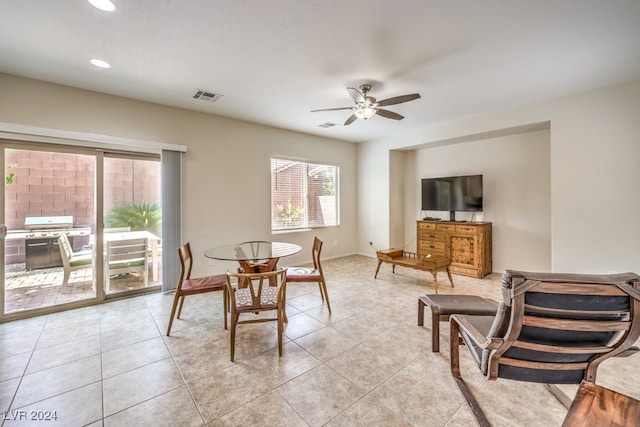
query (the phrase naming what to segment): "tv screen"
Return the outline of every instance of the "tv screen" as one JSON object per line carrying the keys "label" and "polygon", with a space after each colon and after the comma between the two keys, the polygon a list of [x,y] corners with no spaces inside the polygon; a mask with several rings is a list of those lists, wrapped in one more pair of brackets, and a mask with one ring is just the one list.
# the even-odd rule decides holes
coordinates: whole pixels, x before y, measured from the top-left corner
{"label": "tv screen", "polygon": [[428,178],[422,179],[422,210],[425,211],[482,211],[483,207],[483,184],[482,175],[472,175],[470,176],[465,176],[434,178]]}

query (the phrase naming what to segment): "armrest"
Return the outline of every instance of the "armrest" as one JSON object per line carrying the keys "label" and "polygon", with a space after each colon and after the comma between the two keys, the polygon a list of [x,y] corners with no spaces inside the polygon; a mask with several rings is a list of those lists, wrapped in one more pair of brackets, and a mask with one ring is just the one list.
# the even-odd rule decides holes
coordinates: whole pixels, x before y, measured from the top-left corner
{"label": "armrest", "polygon": [[450,318],[450,322],[456,322],[461,334],[465,340],[470,339],[474,344],[482,349],[496,349],[503,343],[503,339],[494,337],[488,339],[489,332],[495,318],[495,316],[461,315],[459,314],[453,314]]}
{"label": "armrest", "polygon": [[393,249],[381,250],[377,251],[377,258],[381,260],[390,261],[391,261],[395,258],[399,258],[403,256],[403,252],[402,249],[395,249],[391,248]]}
{"label": "armrest", "polygon": [[459,346],[458,337],[453,334],[459,335],[463,340],[481,372],[485,375],[487,364],[487,356],[503,345],[503,340],[500,338],[490,338],[494,335],[490,332],[496,316],[468,315],[463,315],[455,314],[450,316],[450,332],[451,346]]}

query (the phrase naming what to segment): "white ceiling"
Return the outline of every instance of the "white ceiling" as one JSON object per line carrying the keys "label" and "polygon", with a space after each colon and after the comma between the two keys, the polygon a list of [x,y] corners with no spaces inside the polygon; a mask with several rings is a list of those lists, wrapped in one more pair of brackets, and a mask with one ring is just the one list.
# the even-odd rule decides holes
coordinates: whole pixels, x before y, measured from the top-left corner
{"label": "white ceiling", "polygon": [[[640,1],[636,0],[175,0],[114,0],[116,12],[98,11],[85,0],[0,0],[0,72],[275,126],[355,142],[375,139],[434,123],[530,103],[640,78]],[[371,95],[379,99],[418,92],[422,99],[386,108],[406,116],[401,122],[376,116],[366,121],[359,120],[348,126],[318,127],[325,122],[342,123],[350,116],[350,111],[309,112],[313,109],[352,106],[346,87],[373,82]],[[224,95],[215,104],[191,98],[198,88]],[[97,69],[88,63],[94,56],[110,62],[112,69]]]}

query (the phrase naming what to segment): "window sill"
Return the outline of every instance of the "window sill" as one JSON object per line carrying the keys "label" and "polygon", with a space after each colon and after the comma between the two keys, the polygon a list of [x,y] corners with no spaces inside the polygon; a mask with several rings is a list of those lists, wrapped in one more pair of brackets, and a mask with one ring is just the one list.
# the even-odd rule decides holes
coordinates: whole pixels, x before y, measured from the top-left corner
{"label": "window sill", "polygon": [[296,229],[284,230],[272,230],[271,233],[273,235],[287,234],[294,233],[307,232],[315,230],[319,230],[334,229],[340,228],[339,224],[334,226],[312,227]]}

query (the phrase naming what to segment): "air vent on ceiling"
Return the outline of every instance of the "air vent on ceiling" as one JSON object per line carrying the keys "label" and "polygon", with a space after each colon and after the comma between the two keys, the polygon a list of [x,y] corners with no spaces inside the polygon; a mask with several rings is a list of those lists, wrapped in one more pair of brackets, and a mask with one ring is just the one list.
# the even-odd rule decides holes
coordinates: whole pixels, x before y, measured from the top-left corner
{"label": "air vent on ceiling", "polygon": [[337,125],[336,123],[328,122],[318,125],[319,127],[324,128],[329,128]]}
{"label": "air vent on ceiling", "polygon": [[209,102],[215,102],[224,95],[214,93],[212,92],[199,89],[197,89],[193,96],[194,99],[196,99]]}

